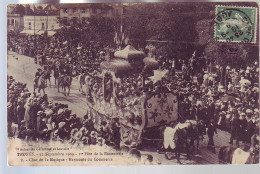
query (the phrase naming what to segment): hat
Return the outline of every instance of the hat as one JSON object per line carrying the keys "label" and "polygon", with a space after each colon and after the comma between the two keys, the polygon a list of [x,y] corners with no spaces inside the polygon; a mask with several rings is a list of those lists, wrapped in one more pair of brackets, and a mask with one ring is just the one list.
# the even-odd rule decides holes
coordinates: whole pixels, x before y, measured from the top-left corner
{"label": "hat", "polygon": [[46,116],[49,116],[53,114],[53,111],[52,110],[48,110],[46,111],[45,112]]}
{"label": "hat", "polygon": [[64,126],[66,123],[65,122],[61,122],[58,124],[60,128]]}
{"label": "hat", "polygon": [[239,114],[242,116],[243,116],[247,115],[244,113]]}
{"label": "hat", "polygon": [[39,111],[38,110],[37,115],[42,115],[43,113],[43,111]]}
{"label": "hat", "polygon": [[91,131],[90,136],[95,136],[96,134],[96,132],[95,131]]}
{"label": "hat", "polygon": [[251,109],[247,109],[246,112],[247,113],[252,113],[252,110]]}
{"label": "hat", "polygon": [[63,109],[59,109],[57,113],[59,115],[65,112],[64,111]]}
{"label": "hat", "polygon": [[12,105],[11,101],[10,103],[9,101],[7,104],[7,107],[11,107]]}
{"label": "hat", "polygon": [[70,117],[70,119],[72,119],[76,118],[76,114],[71,114]]}

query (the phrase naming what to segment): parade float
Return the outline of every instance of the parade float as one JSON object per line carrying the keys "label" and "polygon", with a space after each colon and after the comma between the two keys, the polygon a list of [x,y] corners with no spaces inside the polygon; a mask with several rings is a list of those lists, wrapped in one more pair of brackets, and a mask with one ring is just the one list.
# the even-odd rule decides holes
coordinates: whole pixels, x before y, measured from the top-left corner
{"label": "parade float", "polygon": [[104,121],[109,124],[116,118],[120,124],[120,133],[121,145],[136,146],[142,143],[143,139],[153,133],[154,128],[159,127],[163,123],[168,123],[177,119],[178,113],[178,106],[177,95],[169,92],[162,91],[156,92],[143,90],[147,79],[160,78],[160,75],[166,73],[160,73],[158,63],[153,57],[145,57],[145,53],[137,50],[129,45],[122,50],[115,52],[113,56],[108,56],[100,65],[101,73],[94,72],[88,75],[86,79],[86,93],[89,113],[97,130]]}

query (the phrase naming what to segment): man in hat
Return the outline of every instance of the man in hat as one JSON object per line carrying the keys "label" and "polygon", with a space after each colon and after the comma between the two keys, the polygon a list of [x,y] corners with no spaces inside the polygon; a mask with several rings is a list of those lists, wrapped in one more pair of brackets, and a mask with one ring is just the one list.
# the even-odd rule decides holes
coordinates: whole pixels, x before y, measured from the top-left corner
{"label": "man in hat", "polygon": [[108,125],[106,121],[102,121],[101,123],[101,127],[99,132],[99,136],[105,139],[106,140],[107,140],[109,136]]}
{"label": "man in hat", "polygon": [[240,134],[239,132],[240,136],[239,136],[241,141],[245,142],[246,140],[246,132],[245,131],[248,123],[246,118],[246,114],[244,113],[242,113],[240,119]]}
{"label": "man in hat", "polygon": [[57,68],[55,68],[54,71],[55,84],[56,86],[56,82],[60,74],[59,73],[59,69]]}
{"label": "man in hat", "polygon": [[233,118],[231,122],[231,135],[229,144],[233,145],[231,144],[233,144],[233,139],[236,139],[236,145],[240,144],[239,143],[239,139],[238,136],[239,138],[240,126],[240,122],[239,117],[237,112],[235,112],[233,116]]}
{"label": "man in hat", "polygon": [[120,145],[120,129],[121,127],[119,122],[119,118],[114,118],[113,117],[112,122],[110,129],[111,129],[110,132],[111,130],[110,138],[115,147],[119,147]]}
{"label": "man in hat", "polygon": [[213,152],[213,153],[217,153],[215,151],[214,139],[213,139],[215,132],[217,135],[217,132],[215,124],[214,119],[211,119],[211,120],[208,126],[207,127],[207,132],[209,140],[207,148]]}
{"label": "man in hat", "polygon": [[18,100],[17,111],[18,126],[18,129],[20,129],[22,119],[23,120],[24,120],[25,110],[24,104],[26,104],[22,101],[24,100],[20,98],[20,100]]}
{"label": "man in hat", "polygon": [[48,126],[47,128],[46,122],[47,118],[45,113],[43,112],[41,112],[39,120],[37,120],[37,134],[39,139],[48,140],[50,139],[50,132],[48,130]]}
{"label": "man in hat", "polygon": [[43,74],[41,73],[43,73],[41,68],[38,68],[36,73],[35,74],[35,80],[34,81],[36,85],[38,82],[39,77]]}
{"label": "man in hat", "polygon": [[25,120],[22,120],[20,126],[17,138],[24,139],[26,138],[26,131]]}
{"label": "man in hat", "polygon": [[39,132],[41,119],[43,117],[44,113],[43,111],[39,111],[37,112],[36,125],[36,131]]}
{"label": "man in hat", "polygon": [[256,129],[256,125],[253,120],[252,117],[252,115],[247,115],[247,119],[248,121],[246,129],[245,127],[246,141],[248,143],[250,143],[251,140],[250,139]]}

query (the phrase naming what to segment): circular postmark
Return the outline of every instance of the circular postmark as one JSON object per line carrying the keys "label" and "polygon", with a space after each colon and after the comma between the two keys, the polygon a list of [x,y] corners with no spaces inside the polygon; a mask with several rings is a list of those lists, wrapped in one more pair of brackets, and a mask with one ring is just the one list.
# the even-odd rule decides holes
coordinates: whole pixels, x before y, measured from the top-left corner
{"label": "circular postmark", "polygon": [[248,42],[252,42],[254,37],[254,27],[252,22],[248,14],[240,9],[234,8],[227,8],[220,11],[216,14],[215,21],[215,38],[217,41],[232,42],[242,42],[246,43]]}

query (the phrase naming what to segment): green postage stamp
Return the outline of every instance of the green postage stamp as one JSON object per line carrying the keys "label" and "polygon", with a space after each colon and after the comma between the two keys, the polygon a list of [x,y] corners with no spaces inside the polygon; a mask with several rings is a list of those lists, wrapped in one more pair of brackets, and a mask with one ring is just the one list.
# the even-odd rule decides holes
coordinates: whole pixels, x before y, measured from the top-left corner
{"label": "green postage stamp", "polygon": [[214,36],[217,41],[222,42],[234,42],[241,43],[239,42],[248,43],[256,43],[257,39],[257,25],[258,27],[257,16],[258,14],[257,7],[253,7],[221,6],[216,6],[215,17],[215,27]]}

